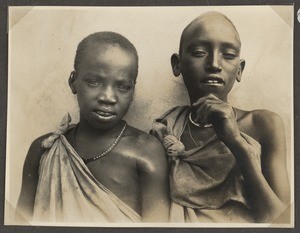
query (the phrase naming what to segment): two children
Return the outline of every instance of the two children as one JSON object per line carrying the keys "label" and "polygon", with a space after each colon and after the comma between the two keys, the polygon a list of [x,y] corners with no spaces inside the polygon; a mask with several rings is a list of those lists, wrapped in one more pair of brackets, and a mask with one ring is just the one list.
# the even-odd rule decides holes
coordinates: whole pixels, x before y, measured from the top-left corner
{"label": "two children", "polygon": [[226,99],[236,80],[240,83],[245,62],[240,56],[241,44],[239,34],[230,20],[222,14],[215,12],[208,12],[193,20],[183,31],[180,43],[179,54],[173,54],[171,58],[173,73],[176,77],[181,74],[189,95],[191,106],[180,106],[172,109],[155,121],[152,132],[163,143],[170,162],[170,189],[172,202],[171,211],[171,221],[203,222],[274,222],[285,210],[290,198],[289,185],[286,167],[286,148],[283,122],[277,114],[266,110],[247,111],[233,107]]}
{"label": "two children", "polygon": [[[171,222],[274,222],[285,210],[290,198],[289,184],[286,169],[285,140],[283,122],[277,114],[266,110],[247,111],[233,107],[226,99],[236,80],[240,82],[245,63],[240,57],[241,44],[238,32],[230,20],[220,13],[210,12],[200,16],[191,22],[183,31],[180,43],[179,54],[173,54],[171,58],[172,69],[175,76],[182,76],[190,98],[191,106],[180,106],[170,110],[154,123],[152,133],[163,143],[170,165]],[[128,125],[122,119],[129,107],[133,94],[137,73],[138,60],[136,52],[132,44],[118,34],[105,32],[89,36],[79,44],[75,60],[74,70],[70,77],[69,82],[72,92],[76,94],[80,110],[80,123],[75,126],[69,125],[70,118],[66,117],[57,131],[53,134],[44,136],[34,141],[31,146],[25,162],[21,195],[18,206],[20,210],[37,220],[48,221],[101,221],[120,222],[157,221],[167,222],[169,210],[167,168],[163,149],[154,138]]]}
{"label": "two children", "polygon": [[70,116],[65,117],[56,132],[40,137],[33,142],[29,150],[24,166],[22,187],[17,209],[28,221],[49,222],[132,222],[167,221],[169,210],[169,196],[167,172],[167,164],[163,148],[156,138],[128,125],[122,118],[126,113],[132,100],[138,71],[138,56],[135,48],[127,39],[119,34],[111,32],[98,32],[87,37],[78,45],[74,65],[74,70],[69,77],[69,84],[73,94],[77,94],[77,99],[80,110],[80,122],[76,125],[70,125]]}

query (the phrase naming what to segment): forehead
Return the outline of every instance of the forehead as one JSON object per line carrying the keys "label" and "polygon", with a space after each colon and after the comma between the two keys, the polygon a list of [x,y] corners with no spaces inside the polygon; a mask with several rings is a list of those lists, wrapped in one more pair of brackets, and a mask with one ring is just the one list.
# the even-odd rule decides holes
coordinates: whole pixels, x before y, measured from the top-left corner
{"label": "forehead", "polygon": [[228,21],[225,17],[218,15],[212,15],[204,17],[200,17],[195,20],[185,29],[182,40],[183,45],[188,45],[199,42],[210,43],[218,43],[231,45],[239,49],[241,45],[240,40],[238,33],[235,28],[230,21]]}
{"label": "forehead", "polygon": [[133,57],[130,53],[130,52],[125,50],[117,44],[99,43],[92,43],[84,50],[86,50],[81,60],[80,64],[81,66],[100,65],[114,66],[118,67],[132,65],[134,61]]}

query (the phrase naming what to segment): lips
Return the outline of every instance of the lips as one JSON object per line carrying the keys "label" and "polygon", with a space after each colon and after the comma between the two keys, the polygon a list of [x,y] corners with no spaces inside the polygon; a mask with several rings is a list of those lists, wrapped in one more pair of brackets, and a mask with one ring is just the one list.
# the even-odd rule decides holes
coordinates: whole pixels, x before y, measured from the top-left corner
{"label": "lips", "polygon": [[112,111],[104,110],[97,110],[93,112],[97,115],[97,116],[99,119],[104,120],[110,120],[116,117],[116,113]]}
{"label": "lips", "polygon": [[200,82],[204,85],[215,86],[222,86],[226,83],[224,81],[221,77],[213,76],[211,77],[206,78]]}

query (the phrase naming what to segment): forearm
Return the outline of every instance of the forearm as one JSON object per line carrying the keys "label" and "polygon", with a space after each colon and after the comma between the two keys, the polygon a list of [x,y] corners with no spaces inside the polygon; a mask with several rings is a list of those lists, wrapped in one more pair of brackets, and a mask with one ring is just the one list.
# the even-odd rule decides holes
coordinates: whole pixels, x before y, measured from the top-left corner
{"label": "forearm", "polygon": [[246,191],[248,195],[254,213],[256,218],[260,222],[264,222],[272,220],[275,218],[284,210],[285,206],[279,198],[272,189],[263,175],[261,171],[260,164],[257,163],[249,145],[245,139],[241,136],[226,144],[236,158],[238,164],[242,174],[244,178]]}

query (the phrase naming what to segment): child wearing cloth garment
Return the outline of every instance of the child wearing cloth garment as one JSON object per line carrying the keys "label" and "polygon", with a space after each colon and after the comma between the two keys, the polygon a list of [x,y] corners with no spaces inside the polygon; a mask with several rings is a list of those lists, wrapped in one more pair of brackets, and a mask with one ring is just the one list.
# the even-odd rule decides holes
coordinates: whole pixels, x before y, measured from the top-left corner
{"label": "child wearing cloth garment", "polygon": [[69,85],[73,94],[77,95],[77,100],[80,111],[80,122],[75,125],[70,125],[71,119],[69,115],[64,118],[57,130],[53,133],[45,135],[35,140],[30,147],[24,164],[22,186],[17,208],[18,214],[27,221],[42,223],[55,222],[62,223],[141,222],[167,222],[169,217],[169,196],[167,166],[164,150],[160,143],[156,138],[129,125],[122,119],[129,107],[132,100],[138,71],[138,56],[135,48],[130,41],[123,36],[113,32],[98,32],[88,36],[79,43],[75,57],[74,68],[69,78]]}
{"label": "child wearing cloth garment", "polygon": [[173,73],[176,77],[181,75],[190,98],[191,106],[178,106],[168,111],[154,122],[152,133],[163,143],[170,165],[171,222],[220,222],[225,223],[272,222],[289,222],[288,206],[290,201],[290,189],[286,166],[286,142],[283,121],[276,113],[266,110],[259,110],[247,111],[236,108],[229,103],[227,97],[235,82],[240,82],[246,61],[240,58],[241,41],[238,33],[232,22],[223,14],[216,12],[208,12],[196,18],[185,28],[181,36],[179,54],[171,55],[171,62]]}

